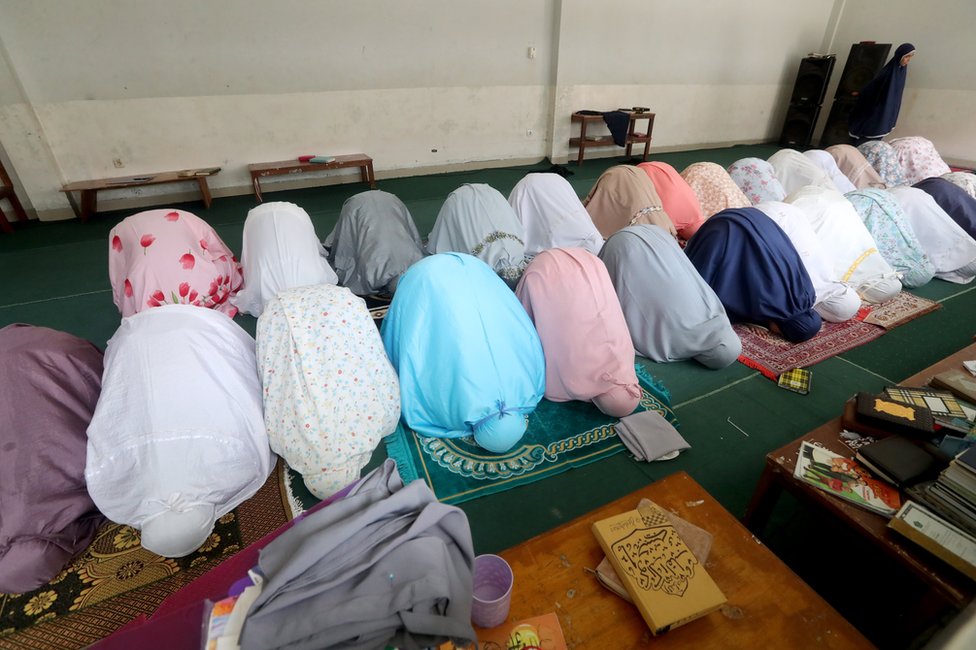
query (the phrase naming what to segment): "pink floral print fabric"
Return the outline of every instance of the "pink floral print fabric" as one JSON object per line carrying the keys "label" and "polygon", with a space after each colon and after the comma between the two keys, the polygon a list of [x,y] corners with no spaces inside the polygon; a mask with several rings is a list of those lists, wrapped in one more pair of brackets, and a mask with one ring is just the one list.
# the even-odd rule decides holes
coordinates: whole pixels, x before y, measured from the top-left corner
{"label": "pink floral print fabric", "polygon": [[242,268],[232,253],[209,224],[192,214],[181,210],[161,209],[142,212],[128,217],[113,228],[109,235],[109,274],[115,303],[124,318],[149,308],[169,304],[186,304],[214,309],[233,317],[238,310],[227,301],[243,284]]}
{"label": "pink floral print fabric", "polygon": [[922,137],[915,136],[895,139],[889,142],[896,155],[907,183],[912,185],[927,178],[941,176],[952,171],[941,157],[931,141]]}
{"label": "pink floral print fabric", "polygon": [[729,208],[739,208],[752,207],[752,203],[735,183],[723,167],[715,163],[707,162],[698,162],[686,167],[681,173],[682,178],[692,187],[701,204],[703,215],[706,219],[720,211]]}

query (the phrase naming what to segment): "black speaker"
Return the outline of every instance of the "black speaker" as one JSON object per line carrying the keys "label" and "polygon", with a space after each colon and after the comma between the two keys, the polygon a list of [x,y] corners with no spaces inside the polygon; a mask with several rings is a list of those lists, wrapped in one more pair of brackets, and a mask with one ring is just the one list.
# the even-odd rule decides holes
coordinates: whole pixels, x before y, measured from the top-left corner
{"label": "black speaker", "polygon": [[808,105],[790,104],[781,135],[780,144],[785,147],[804,149],[808,147],[812,139],[813,133],[820,110],[820,105]]}
{"label": "black speaker", "polygon": [[854,144],[854,139],[849,136],[848,116],[855,102],[851,99],[838,98],[834,101],[827,119],[820,141],[820,149],[837,144]]}
{"label": "black speaker", "polygon": [[851,49],[835,94],[835,98],[851,98],[876,76],[886,62],[892,44],[882,44],[870,42],[862,42],[851,45]]}
{"label": "black speaker", "polygon": [[807,57],[801,60],[793,90],[790,102],[792,104],[810,104],[821,105],[823,101],[835,61],[833,55],[825,57]]}

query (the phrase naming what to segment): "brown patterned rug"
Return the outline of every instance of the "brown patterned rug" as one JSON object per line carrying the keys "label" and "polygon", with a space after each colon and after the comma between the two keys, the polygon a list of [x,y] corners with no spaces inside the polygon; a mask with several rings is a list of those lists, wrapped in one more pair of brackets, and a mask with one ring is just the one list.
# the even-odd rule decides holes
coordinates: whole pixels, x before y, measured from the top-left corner
{"label": "brown patterned rug", "polygon": [[941,304],[904,291],[902,291],[892,299],[879,305],[873,306],[863,320],[866,323],[877,325],[889,329],[902,325],[916,318],[941,308]]}
{"label": "brown patterned rug", "polygon": [[178,559],[163,558],[142,548],[138,532],[127,526],[107,522],[98,532],[92,544],[48,584],[25,594],[0,594],[0,649],[19,649],[58,650],[82,648],[108,635],[140,615],[149,615],[169,595],[240,550],[248,546],[288,521],[289,515],[283,499],[281,462],[253,498],[219,519],[210,537],[194,554]]}

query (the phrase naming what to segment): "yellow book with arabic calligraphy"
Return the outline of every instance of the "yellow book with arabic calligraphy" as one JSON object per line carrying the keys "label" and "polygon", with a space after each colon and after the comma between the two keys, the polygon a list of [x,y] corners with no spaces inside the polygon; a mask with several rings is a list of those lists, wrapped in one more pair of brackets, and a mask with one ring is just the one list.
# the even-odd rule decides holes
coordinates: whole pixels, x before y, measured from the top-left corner
{"label": "yellow book with arabic calligraphy", "polygon": [[718,609],[726,602],[726,598],[661,510],[656,509],[645,510],[645,517],[636,509],[593,523],[592,530],[603,550],[653,634],[657,635],[696,619]]}

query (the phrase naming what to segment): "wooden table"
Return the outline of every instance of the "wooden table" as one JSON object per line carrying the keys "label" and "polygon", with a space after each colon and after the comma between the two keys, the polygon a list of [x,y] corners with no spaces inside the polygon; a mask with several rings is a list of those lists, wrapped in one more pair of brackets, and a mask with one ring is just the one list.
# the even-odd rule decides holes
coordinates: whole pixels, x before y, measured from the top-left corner
{"label": "wooden table", "polygon": [[[785,489],[805,502],[822,508],[849,526],[884,553],[890,556],[923,581],[938,601],[928,598],[919,607],[932,609],[927,612],[920,608],[914,612],[917,620],[939,615],[939,602],[956,609],[963,609],[976,596],[976,583],[912,542],[887,527],[888,518],[850,504],[793,477],[800,446],[803,441],[815,442],[830,450],[849,456],[853,455],[851,449],[840,440],[839,434],[843,427],[838,417],[794,441],[768,454],[763,472],[743,520],[750,529],[758,534],[762,531],[781,493]],[[923,386],[936,374],[952,368],[961,368],[963,360],[976,359],[976,344],[972,344],[947,358],[904,380],[900,385]]]}
{"label": "wooden table", "polygon": [[[871,648],[871,644],[731,515],[685,472],[679,472],[499,554],[513,567],[515,577],[509,618],[510,622],[554,611],[558,616],[569,648],[616,649],[642,647],[665,648]],[[601,586],[587,568],[595,568],[604,555],[589,528],[592,522],[636,507],[641,498],[647,498],[713,534],[714,542],[705,568],[729,600],[724,608],[655,638],[635,607]]]}
{"label": "wooden table", "polygon": [[80,191],[80,209],[71,201],[73,208],[82,221],[86,221],[97,212],[97,192],[101,190],[137,187],[179,182],[196,182],[201,192],[205,207],[209,208],[212,200],[208,185],[207,178],[219,172],[221,168],[207,168],[165,172],[75,182],[64,185],[60,191],[65,192],[71,200],[71,192]]}
{"label": "wooden table", "polygon": [[344,168],[357,167],[361,169],[361,177],[363,182],[368,184],[371,189],[376,189],[375,177],[372,158],[362,153],[335,156],[335,160],[326,163],[303,162],[296,159],[265,163],[255,163],[248,166],[252,182],[253,190],[258,202],[263,202],[260,184],[260,179],[272,176],[296,174],[305,172],[330,170]]}
{"label": "wooden table", "polygon": [[[629,115],[629,127],[625,142],[625,152],[629,158],[632,154],[632,148],[634,144],[644,144],[643,160],[647,161],[652,135],[655,113],[648,112],[622,111]],[[587,125],[594,122],[605,123],[602,114],[594,114],[576,112],[571,115],[571,122],[580,122],[580,135],[569,140],[570,147],[579,147],[577,166],[583,165],[584,153],[587,148],[598,147],[616,146],[612,136],[608,135],[593,137],[587,137]],[[645,133],[637,133],[636,128],[637,120],[647,120],[647,127]]]}

